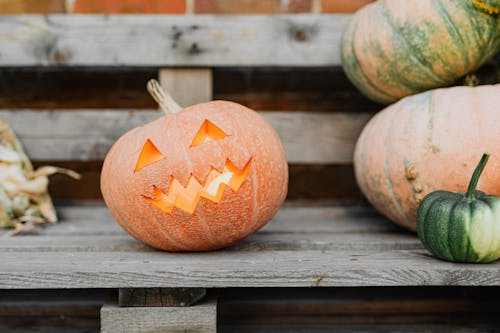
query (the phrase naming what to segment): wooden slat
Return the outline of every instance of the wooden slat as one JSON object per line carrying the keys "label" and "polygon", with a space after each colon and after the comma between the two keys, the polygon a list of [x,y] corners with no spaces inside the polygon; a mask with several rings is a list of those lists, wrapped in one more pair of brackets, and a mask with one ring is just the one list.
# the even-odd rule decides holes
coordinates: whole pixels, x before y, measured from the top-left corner
{"label": "wooden slat", "polygon": [[[49,288],[100,288],[253,287],[370,286],[471,285],[500,286],[500,263],[481,265],[453,264],[432,258],[423,249],[414,235],[396,227],[366,208],[346,207],[342,208],[322,207],[311,208],[293,207],[283,208],[274,221],[244,242],[226,250],[204,253],[169,253],[146,248],[119,230],[103,207],[86,206],[61,210],[64,222],[47,228],[47,236],[41,234],[39,242],[29,242],[30,238],[16,237],[4,242],[0,254],[0,289]],[[115,245],[121,244],[125,249],[133,243],[136,247],[135,251],[118,251],[102,248],[102,244],[110,240],[110,235],[116,235]],[[80,245],[72,248],[63,246],[79,238]],[[65,230],[57,238],[58,230]],[[61,248],[57,245],[60,240]]]}
{"label": "wooden slat", "polygon": [[[111,110],[74,110],[40,111],[19,110],[7,111],[0,111],[0,118],[8,122],[19,136],[25,147],[30,158],[37,160],[101,160],[115,141],[128,130],[153,120],[163,114],[157,111]],[[289,162],[296,163],[346,164],[351,163],[355,140],[370,117],[370,113],[350,114],[346,113],[296,112],[261,112],[265,117],[275,128],[282,139]]]}
{"label": "wooden slat", "polygon": [[0,66],[68,65],[103,66],[193,66],[332,66],[340,64],[340,45],[341,35],[351,15],[334,14],[330,15],[253,15],[243,16],[239,15],[217,16],[210,15],[182,16],[151,16],[145,15],[101,16],[56,15],[46,16],[0,16]]}
{"label": "wooden slat", "polygon": [[317,325],[325,326],[336,325],[388,325],[444,323],[459,325],[476,323],[489,324],[498,323],[499,310],[496,306],[498,295],[496,288],[448,287],[380,287],[376,288],[310,288],[306,290],[301,288],[251,289],[247,288],[223,289],[219,296],[219,326],[251,326],[258,327],[276,325],[305,326],[313,327]]}
{"label": "wooden slat", "polygon": [[[152,109],[158,107],[145,88],[148,80],[157,76],[157,69],[149,67],[66,67],[0,67],[0,108],[9,109],[47,109],[60,108],[75,109],[98,108],[102,109],[123,108]],[[213,68],[213,99],[234,101],[256,110],[275,110],[286,111],[290,110],[343,112],[378,111],[382,107],[366,99],[349,81],[340,67],[289,67],[285,68],[267,67],[244,68],[240,67]]]}
{"label": "wooden slat", "polygon": [[212,101],[213,89],[212,69],[185,69],[173,68],[175,69],[162,68],[159,72],[159,79],[160,83],[165,90],[170,93],[174,100],[181,106],[185,107],[204,102]]}
{"label": "wooden slat", "polygon": [[[451,324],[458,331],[470,332],[475,323],[481,323],[482,331],[495,332],[493,328],[499,327],[498,315],[500,311],[497,306],[499,293],[496,288],[451,287],[447,288],[391,287],[387,288],[281,288],[274,289],[264,288],[233,288],[218,290],[218,332],[262,331],[277,332],[291,332],[300,328],[306,332],[334,332],[342,325],[349,328],[353,325],[363,332],[371,332],[370,327],[379,326],[395,329],[408,325],[417,328],[425,328],[432,323],[437,327],[446,327]],[[99,331],[99,311],[104,302],[110,295],[105,291],[96,289],[60,290],[0,290],[0,332],[16,332],[33,333],[33,325],[37,328],[36,332],[57,333],[56,327],[67,327],[67,333],[75,333],[78,328],[87,333]]]}
{"label": "wooden slat", "polygon": [[[262,233],[251,236],[237,244],[225,250],[229,252],[246,251],[260,252],[269,251],[294,251],[311,250],[334,251],[363,251],[368,247],[375,251],[384,251],[401,250],[410,251],[422,249],[420,242],[414,237],[410,235],[394,235],[389,238],[382,238],[378,239],[372,235],[349,235],[348,239],[350,243],[343,241],[345,234],[330,235],[327,240],[323,234],[318,233],[296,234],[288,234],[286,239],[280,240],[280,233]],[[21,252],[76,252],[80,251],[93,252],[152,252],[153,249],[134,240],[120,231],[120,236],[104,236],[93,239],[83,239],[77,236],[64,236],[46,237],[24,236],[22,240],[5,241],[0,245],[0,249]]]}
{"label": "wooden slat", "polygon": [[101,332],[104,333],[182,333],[186,332],[199,333],[215,333],[217,324],[217,301],[213,299],[194,306],[188,307],[120,307],[110,304],[103,306],[101,310]]}
{"label": "wooden slat", "polygon": [[[324,206],[298,207],[294,204],[286,204],[265,228],[257,235],[261,235],[263,231],[279,234],[285,233],[289,234],[322,233],[342,234],[351,233],[385,234],[399,232],[409,235],[414,234],[402,232],[403,230],[381,217],[373,208],[362,206],[358,207]],[[104,205],[88,204],[90,205],[63,206],[56,209],[63,221],[53,226],[36,229],[42,242],[45,237],[56,236],[68,237],[89,236],[121,236],[125,235],[118,224],[114,220],[109,211]],[[0,246],[8,242],[12,245],[28,238],[18,237],[1,239]],[[83,241],[89,241],[88,237],[83,237]]]}
{"label": "wooden slat", "polygon": [[286,325],[278,326],[274,325],[264,326],[224,326],[217,332],[222,333],[279,333],[283,332],[292,333],[329,333],[333,332],[338,333],[428,333],[454,333],[458,332],[469,333],[477,333],[494,332],[499,327],[495,324],[471,324],[467,325],[453,324],[436,324],[410,325],[406,324],[388,325],[345,325]]}

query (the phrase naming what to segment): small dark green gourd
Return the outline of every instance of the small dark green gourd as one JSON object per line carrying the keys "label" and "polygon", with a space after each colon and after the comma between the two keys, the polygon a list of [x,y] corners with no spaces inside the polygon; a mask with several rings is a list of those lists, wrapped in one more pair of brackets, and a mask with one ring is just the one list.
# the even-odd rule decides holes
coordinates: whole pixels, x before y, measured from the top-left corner
{"label": "small dark green gourd", "polygon": [[474,172],[470,181],[466,194],[441,190],[432,192],[425,197],[419,207],[417,215],[417,231],[420,239],[427,250],[437,257],[451,262],[487,263],[500,258],[500,197],[492,196],[476,190],[477,184],[481,174],[485,167],[489,158],[489,154],[484,154]]}

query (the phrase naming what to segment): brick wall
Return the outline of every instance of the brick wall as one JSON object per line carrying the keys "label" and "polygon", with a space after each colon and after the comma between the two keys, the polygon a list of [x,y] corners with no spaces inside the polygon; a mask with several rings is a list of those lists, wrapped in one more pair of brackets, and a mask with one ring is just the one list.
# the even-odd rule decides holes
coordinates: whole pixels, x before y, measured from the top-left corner
{"label": "brick wall", "polygon": [[239,14],[272,14],[295,13],[350,13],[375,0],[0,0],[0,14],[19,14],[23,13],[30,14],[68,13],[89,14],[97,14],[101,13],[112,14]]}

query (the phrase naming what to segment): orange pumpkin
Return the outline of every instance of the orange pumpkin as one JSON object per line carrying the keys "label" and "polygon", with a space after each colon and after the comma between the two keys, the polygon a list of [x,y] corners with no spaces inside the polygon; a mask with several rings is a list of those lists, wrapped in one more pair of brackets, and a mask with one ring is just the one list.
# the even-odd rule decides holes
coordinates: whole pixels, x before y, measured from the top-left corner
{"label": "orange pumpkin", "polygon": [[156,81],[151,81],[147,87],[167,114],[153,122],[129,131],[117,141],[106,156],[101,174],[101,188],[105,202],[118,223],[135,238],[151,246],[168,251],[200,251],[217,249],[233,244],[260,228],[272,218],[283,203],[287,191],[288,169],[284,151],[278,135],[268,122],[257,113],[241,105],[225,101],[213,101],[181,109],[169,96],[164,94]]}
{"label": "orange pumpkin", "polygon": [[362,131],[355,148],[354,161],[356,179],[361,190],[374,207],[390,219],[411,230],[416,230],[416,213],[419,203],[426,194],[439,189],[443,190],[465,192],[470,177],[478,160],[485,151],[491,153],[490,165],[481,178],[478,189],[492,195],[500,196],[500,85],[474,87],[457,87],[434,90],[408,97],[385,109],[373,117]]}

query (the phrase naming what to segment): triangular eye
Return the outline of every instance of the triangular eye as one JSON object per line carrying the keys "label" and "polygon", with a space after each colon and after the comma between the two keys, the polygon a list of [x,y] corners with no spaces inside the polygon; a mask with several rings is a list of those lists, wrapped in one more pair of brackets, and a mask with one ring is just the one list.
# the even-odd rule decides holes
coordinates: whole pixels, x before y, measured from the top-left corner
{"label": "triangular eye", "polygon": [[193,140],[190,147],[192,147],[208,142],[216,140],[222,139],[228,135],[225,132],[208,120],[205,120],[198,131]]}
{"label": "triangular eye", "polygon": [[144,145],[142,149],[135,168],[135,172],[136,172],[145,167],[156,162],[165,158],[163,155],[153,143],[148,139]]}

